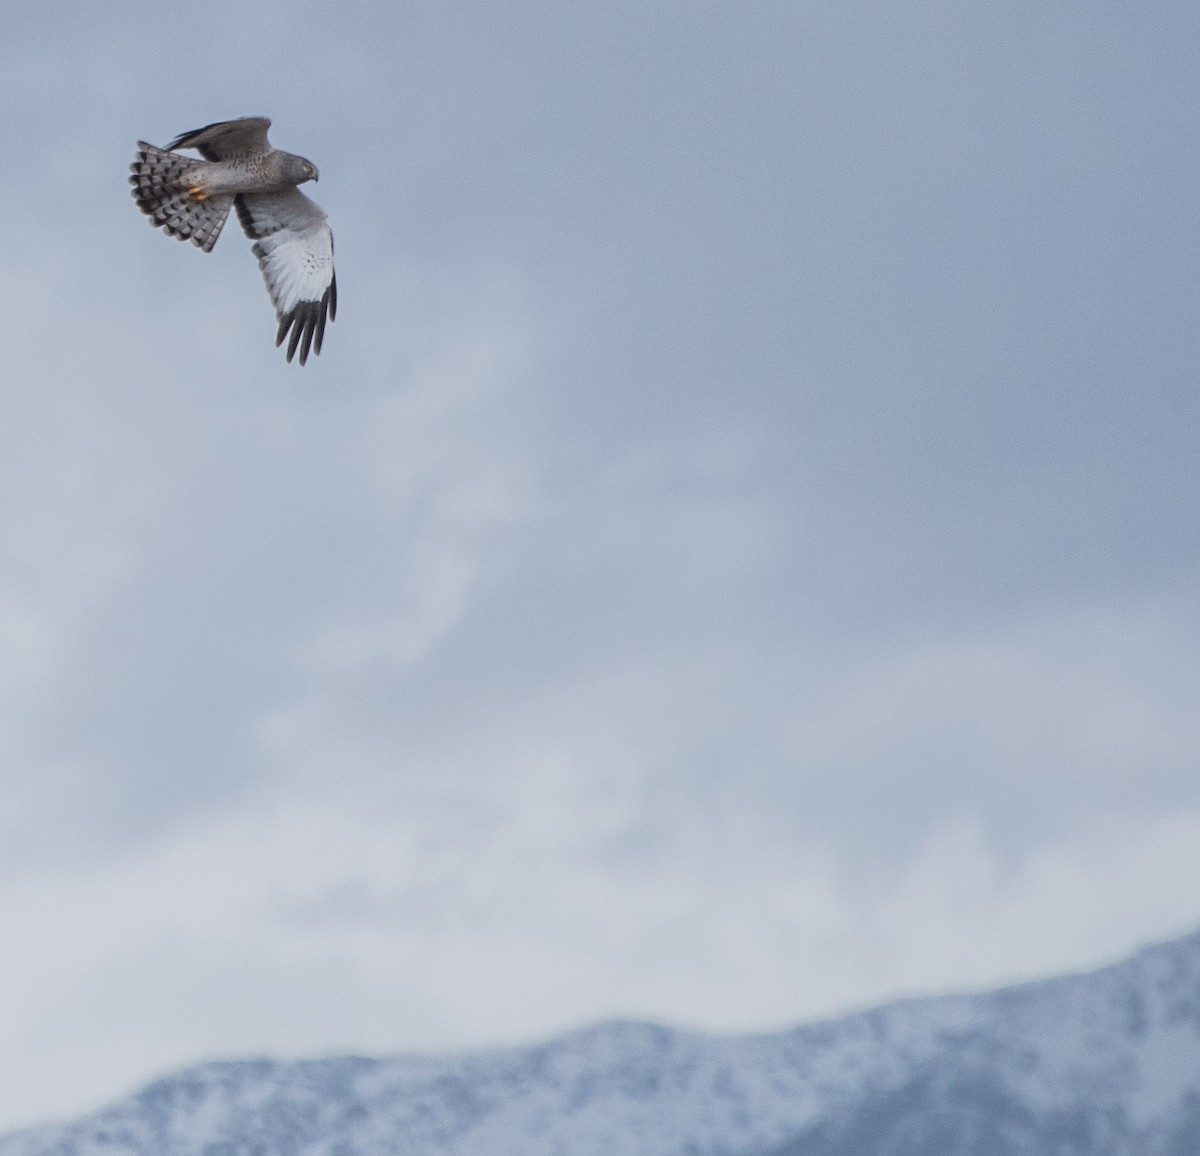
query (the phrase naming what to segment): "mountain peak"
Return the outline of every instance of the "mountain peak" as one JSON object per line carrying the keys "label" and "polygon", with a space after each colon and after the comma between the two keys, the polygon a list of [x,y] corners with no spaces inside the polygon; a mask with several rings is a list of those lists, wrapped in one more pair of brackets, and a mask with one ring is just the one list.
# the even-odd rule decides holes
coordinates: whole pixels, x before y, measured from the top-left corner
{"label": "mountain peak", "polygon": [[1200,935],[1199,931],[1087,974],[1034,982],[979,995],[903,1001],[837,1019],[765,1035],[721,1037],[682,1032],[651,1023],[620,1021],[597,1024],[540,1044],[455,1056],[348,1057],[292,1062],[265,1059],[203,1064],[156,1081],[129,1098],[74,1124],[29,1130],[0,1140],[0,1156],[94,1156],[98,1151],[173,1156],[269,1152],[276,1156],[380,1152],[504,1156],[666,1156],[686,1152],[741,1156],[866,1156],[903,1153],[1098,1156],[1182,1156],[1200,1151]]}

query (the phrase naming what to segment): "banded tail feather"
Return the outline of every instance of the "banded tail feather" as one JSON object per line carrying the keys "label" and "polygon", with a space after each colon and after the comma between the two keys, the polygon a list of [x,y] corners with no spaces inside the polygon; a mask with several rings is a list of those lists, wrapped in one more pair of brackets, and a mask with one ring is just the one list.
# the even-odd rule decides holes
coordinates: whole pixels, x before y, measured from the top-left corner
{"label": "banded tail feather", "polygon": [[197,200],[189,194],[188,174],[199,171],[204,164],[194,159],[161,149],[139,140],[137,158],[130,167],[132,194],[140,209],[168,234],[182,240],[190,240],[205,252],[211,251],[219,236],[233,204],[233,195],[216,195]]}

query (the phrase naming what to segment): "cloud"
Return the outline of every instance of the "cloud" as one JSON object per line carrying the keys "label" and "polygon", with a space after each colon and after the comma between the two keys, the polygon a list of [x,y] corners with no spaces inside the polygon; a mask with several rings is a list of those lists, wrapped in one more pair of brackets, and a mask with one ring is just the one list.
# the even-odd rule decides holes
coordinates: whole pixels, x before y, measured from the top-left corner
{"label": "cloud", "polygon": [[[211,25],[188,59],[194,76],[222,76],[220,94],[176,83],[185,14],[76,8],[68,20],[28,16],[0,45],[4,151],[24,164],[0,192],[11,243],[0,257],[0,761],[0,907],[13,945],[1,961],[0,1121],[71,1110],[171,1063],[243,1051],[446,1046],[535,1035],[611,1012],[726,1028],[772,1025],[898,993],[977,984],[1084,963],[1194,922],[1197,727],[1194,324],[1187,238],[1195,235],[1190,67],[1170,13],[1071,24],[1029,6],[946,24],[942,9],[762,10],[732,26],[718,5],[676,12],[420,6],[318,13],[325,48],[314,66],[310,24],[263,7]],[[337,242],[342,311],[321,356],[300,372],[273,349],[270,304],[236,227],[208,257],[151,231],[123,184],[132,147],[229,114],[273,115],[275,140],[317,158]]]}
{"label": "cloud", "polygon": [[586,787],[560,767],[527,759],[490,797],[426,786],[427,801],[415,806],[410,794],[311,801],[284,797],[178,836],[100,870],[40,876],[0,888],[0,902],[23,933],[4,958],[4,1034],[14,1058],[5,1071],[6,1112],[29,1116],[71,1102],[98,1101],[165,1067],[208,1055],[387,1050],[394,1046],[445,1048],[534,1036],[603,1014],[648,1015],[706,1028],[771,1027],[893,995],[985,984],[1045,972],[1049,942],[1054,967],[1084,966],[1123,941],[1192,919],[1200,813],[1109,822],[1012,866],[970,823],[944,828],[924,843],[885,886],[857,889],[819,852],[781,842],[751,819],[714,833],[712,825],[681,820],[651,857],[612,857],[607,848],[640,810],[636,784]]}

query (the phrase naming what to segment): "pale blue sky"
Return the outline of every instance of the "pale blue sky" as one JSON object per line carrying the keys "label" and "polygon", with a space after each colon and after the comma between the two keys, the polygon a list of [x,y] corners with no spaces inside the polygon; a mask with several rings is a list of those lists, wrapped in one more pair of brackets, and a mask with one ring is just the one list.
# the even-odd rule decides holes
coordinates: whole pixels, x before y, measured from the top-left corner
{"label": "pale blue sky", "polygon": [[[720,1030],[769,1028],[899,994],[978,986],[1093,963],[1200,922],[1200,486],[1195,5],[914,3],[235,5],[216,0],[203,13],[142,5],[29,7],[0,42],[3,396],[0,436],[0,902],[0,1128],[83,1110],[165,1068],[212,1056],[458,1047],[528,1038],[615,1014]],[[307,368],[284,363],[254,260],[234,222],[209,257],[149,229],[124,184],[136,138],[159,142],[219,118],[269,114],[275,144],[314,159],[337,242],[340,315]]]}

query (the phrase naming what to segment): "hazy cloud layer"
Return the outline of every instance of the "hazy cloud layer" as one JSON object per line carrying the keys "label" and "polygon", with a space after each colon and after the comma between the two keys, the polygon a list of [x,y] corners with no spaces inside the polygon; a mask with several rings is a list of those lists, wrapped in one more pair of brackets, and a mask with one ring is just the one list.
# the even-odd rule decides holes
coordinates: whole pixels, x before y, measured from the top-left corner
{"label": "hazy cloud layer", "polygon": [[[1195,34],[1192,6],[1107,3],[1074,11],[1020,3],[980,14],[942,5],[415,5],[213,7],[202,20],[134,4],[18,16],[0,48],[7,243],[0,252],[0,914],[9,933],[0,960],[0,1127],[79,1110],[167,1066],[218,1054],[453,1047],[522,1038],[617,1013],[721,1029],[774,1026],[894,994],[968,986],[1094,962],[1200,918],[1200,644]],[[337,239],[341,315],[304,371],[273,350],[271,307],[236,225],[208,257],[149,230],[124,185],[135,138],[157,142],[217,118],[270,114],[275,143],[314,158]]]}

